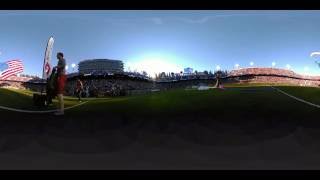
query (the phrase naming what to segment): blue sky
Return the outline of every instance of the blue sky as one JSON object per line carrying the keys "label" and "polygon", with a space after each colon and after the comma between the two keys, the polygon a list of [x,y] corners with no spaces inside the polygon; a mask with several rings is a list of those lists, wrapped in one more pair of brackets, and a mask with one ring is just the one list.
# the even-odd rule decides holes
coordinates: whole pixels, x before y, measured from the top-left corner
{"label": "blue sky", "polygon": [[179,71],[186,67],[191,67],[198,71],[209,70],[215,70],[218,65],[223,69],[229,70],[234,69],[234,65],[238,64],[242,67],[249,67],[252,61],[255,67],[271,67],[272,61],[276,63],[275,67],[285,68],[288,63],[293,71],[300,73],[306,73],[314,75],[320,75],[320,69],[314,62],[317,57],[310,57],[311,52],[320,52],[320,11],[199,11],[184,11],[177,11],[0,11],[0,62],[12,59],[21,59],[25,66],[25,74],[41,75],[45,48],[48,38],[53,35],[55,40],[52,63],[56,64],[55,54],[59,51],[64,52],[68,64],[75,63],[85,59],[100,58],[105,58],[123,60],[127,69],[140,71],[145,70],[150,73],[158,71]]}

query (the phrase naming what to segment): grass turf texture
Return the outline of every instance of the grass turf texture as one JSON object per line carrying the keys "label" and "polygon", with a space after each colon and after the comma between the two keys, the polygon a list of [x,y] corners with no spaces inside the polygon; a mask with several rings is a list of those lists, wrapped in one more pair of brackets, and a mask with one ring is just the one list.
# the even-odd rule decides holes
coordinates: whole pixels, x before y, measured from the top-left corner
{"label": "grass turf texture", "polygon": [[[318,117],[320,110],[292,99],[268,87],[258,86],[245,87],[229,87],[225,90],[215,89],[211,89],[206,91],[190,90],[173,90],[144,95],[124,97],[94,99],[96,98],[84,98],[83,101],[90,101],[83,105],[67,111],[65,116],[60,118],[91,120],[94,119],[106,120],[115,119],[125,119],[128,121],[135,119],[141,119],[145,120],[158,119],[164,122],[173,120],[206,122],[206,123],[215,121],[230,122],[238,124],[255,123],[261,120],[265,122],[271,122],[279,120],[284,121],[296,122],[307,117]],[[16,108],[32,110],[42,110],[32,105],[32,92],[26,91],[0,89],[0,105]],[[314,103],[320,104],[320,90],[316,88],[295,87],[283,86],[279,88],[291,94]],[[65,108],[79,103],[76,98],[72,97],[65,97]],[[0,110],[1,114],[11,114],[16,112]],[[34,115],[39,118],[52,115]],[[51,109],[55,108],[55,105],[48,108]],[[56,104],[56,99],[53,103]]]}
{"label": "grass turf texture", "polygon": [[[297,101],[278,92],[269,87],[230,87],[225,90],[211,89],[206,91],[190,90],[171,90],[145,95],[101,99],[89,98],[83,100],[90,101],[83,105],[67,111],[65,115],[57,117],[51,114],[27,114],[1,110],[0,129],[0,134],[15,134],[15,137],[25,138],[31,135],[48,142],[48,136],[63,138],[63,142],[56,141],[45,145],[60,151],[70,152],[99,151],[90,145],[77,143],[79,138],[92,138],[96,140],[105,136],[101,143],[109,143],[108,148],[119,143],[127,144],[133,141],[127,139],[122,142],[121,137],[117,137],[117,133],[123,134],[120,136],[132,139],[144,138],[142,142],[152,146],[157,145],[161,146],[167,142],[168,134],[174,134],[179,137],[193,143],[209,145],[215,144],[234,145],[259,142],[269,139],[283,137],[294,131],[299,127],[314,128],[319,128],[318,117],[320,110]],[[16,108],[36,109],[32,104],[31,92],[27,91],[0,89],[0,105]],[[317,104],[319,89],[314,88],[289,87],[277,87],[298,97],[313,100]],[[78,103],[77,98],[66,97],[65,101],[68,106]],[[73,140],[67,141],[70,137],[78,139],[77,141]],[[319,132],[309,130],[305,133]],[[23,139],[20,145],[26,143]]]}
{"label": "grass turf texture", "polygon": [[[38,111],[43,110],[56,109],[57,105],[57,100],[53,100],[53,104],[51,105],[47,108],[40,108],[33,105],[33,92],[26,90],[6,89],[0,89],[0,105],[3,106],[19,109],[28,110],[36,110],[34,111],[40,110]],[[66,98],[65,105],[65,107],[68,107],[77,104],[77,102],[75,98]]]}
{"label": "grass turf texture", "polygon": [[[83,114],[106,114],[110,113],[114,115],[142,116],[181,116],[186,117],[196,114],[200,116],[217,117],[226,115],[232,118],[247,116],[254,117],[265,116],[274,116],[272,112],[289,117],[293,114],[295,116],[301,114],[301,112],[313,112],[315,108],[296,101],[268,87],[259,86],[233,87],[229,86],[226,90],[212,89],[206,91],[190,90],[172,90],[145,95],[111,98],[83,98],[82,101],[91,101],[84,105],[68,111],[72,114],[76,113],[81,116]],[[31,91],[23,90],[0,89],[0,105],[20,109],[39,110],[39,108],[33,106]],[[313,103],[320,104],[320,89],[316,88],[281,86],[280,89],[288,93]],[[67,96],[65,99],[65,106],[68,107],[79,103],[77,98]],[[57,101],[55,98],[54,103],[49,109],[55,108]],[[263,113],[268,110],[270,113]]]}
{"label": "grass turf texture", "polygon": [[280,87],[278,88],[292,95],[302,99],[310,102],[316,104],[320,105],[320,88],[312,87],[293,87],[288,86],[286,87]]}

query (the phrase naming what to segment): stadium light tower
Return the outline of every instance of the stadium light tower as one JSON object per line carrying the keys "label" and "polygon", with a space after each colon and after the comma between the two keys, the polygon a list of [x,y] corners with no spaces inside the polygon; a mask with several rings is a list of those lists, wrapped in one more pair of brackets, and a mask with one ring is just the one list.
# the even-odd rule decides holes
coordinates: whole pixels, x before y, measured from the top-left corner
{"label": "stadium light tower", "polygon": [[252,60],[250,63],[250,66],[253,66],[254,64],[254,62]]}
{"label": "stadium light tower", "polygon": [[276,63],[274,62],[272,62],[272,67],[275,67],[276,65]]}
{"label": "stadium light tower", "polygon": [[291,68],[290,64],[287,64],[286,67],[289,71]]}
{"label": "stadium light tower", "polygon": [[240,65],[239,64],[235,64],[235,68],[238,69],[239,69]]}
{"label": "stadium light tower", "polygon": [[71,65],[73,69],[73,73],[75,70],[76,64],[75,63],[71,63],[73,64]]}
{"label": "stadium light tower", "polygon": [[218,65],[216,67],[217,72],[218,71],[222,68]]}
{"label": "stadium light tower", "polygon": [[320,63],[317,59],[319,59],[320,55],[320,51],[318,52],[312,52],[310,55],[310,57],[316,59],[315,61],[315,62],[318,66],[319,67],[320,67]]}
{"label": "stadium light tower", "polygon": [[320,55],[320,51],[318,52],[312,52],[310,55],[310,57],[319,57]]}

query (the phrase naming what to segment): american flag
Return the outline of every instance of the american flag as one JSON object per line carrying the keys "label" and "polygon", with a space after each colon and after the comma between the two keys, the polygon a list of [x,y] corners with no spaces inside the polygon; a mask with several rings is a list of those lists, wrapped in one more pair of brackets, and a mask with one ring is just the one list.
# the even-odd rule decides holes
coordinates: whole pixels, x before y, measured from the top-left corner
{"label": "american flag", "polygon": [[11,60],[4,63],[0,63],[0,80],[5,80],[12,76],[16,76],[18,74],[23,72],[23,66],[22,61],[18,60]]}

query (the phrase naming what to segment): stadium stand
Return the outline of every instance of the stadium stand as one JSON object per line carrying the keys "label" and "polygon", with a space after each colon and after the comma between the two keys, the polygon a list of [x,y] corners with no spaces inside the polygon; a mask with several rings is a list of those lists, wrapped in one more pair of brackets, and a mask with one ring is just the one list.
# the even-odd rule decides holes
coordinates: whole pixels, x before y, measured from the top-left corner
{"label": "stadium stand", "polygon": [[297,74],[292,71],[284,69],[270,68],[243,68],[245,69],[240,69],[231,71],[228,75],[229,80],[230,79],[235,78],[233,79],[238,79],[240,83],[265,83],[282,84],[286,84],[302,86],[312,86],[316,87],[320,85],[320,76],[310,76]]}
{"label": "stadium stand", "polygon": [[[279,84],[286,84],[291,85],[316,87],[320,86],[320,76],[309,76],[301,75],[289,70],[273,68],[243,68],[228,72],[224,71],[220,71],[212,73],[197,73],[187,75],[182,73],[167,73],[169,74],[162,73],[158,75],[155,81],[148,77],[142,74],[134,72],[125,72],[117,74],[109,73],[76,74],[78,73],[69,74],[66,86],[66,95],[74,96],[76,85],[76,79],[79,78],[83,81],[84,87],[84,92],[83,96],[93,97],[104,96],[115,96],[139,94],[144,94],[154,91],[155,89],[164,90],[179,88],[185,88],[202,85],[207,86],[213,86],[216,82],[216,77],[220,78],[222,83],[256,83]],[[15,76],[5,80],[0,80],[0,87],[8,87],[22,89],[28,89],[39,92],[44,90],[45,85],[45,81],[37,77],[24,75],[25,76]]]}
{"label": "stadium stand", "polygon": [[81,79],[84,85],[85,92],[85,96],[93,97],[102,96],[119,96],[123,95],[134,94],[139,91],[146,91],[146,92],[151,90],[153,86],[153,82],[149,79],[145,77],[138,75],[137,76],[130,74],[121,74],[98,74],[73,76],[72,78],[68,78],[68,82],[66,86],[66,95],[75,95],[76,81],[77,78]]}

